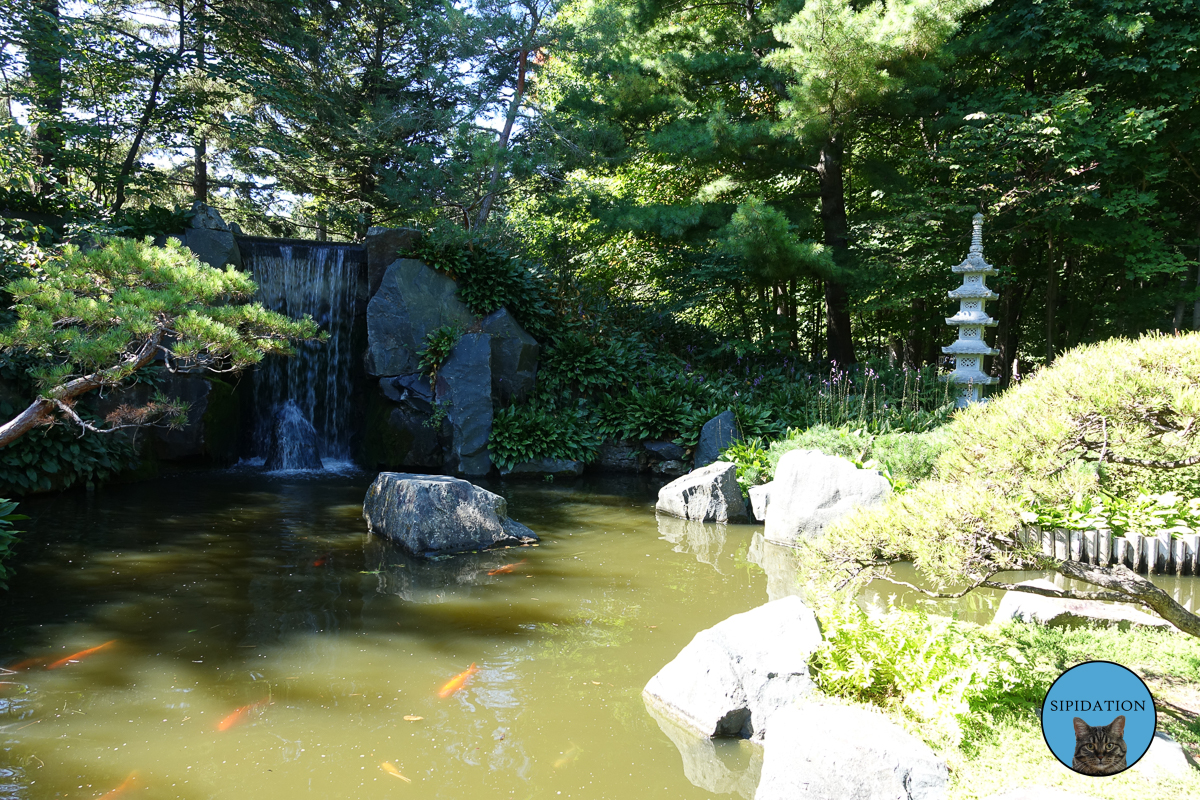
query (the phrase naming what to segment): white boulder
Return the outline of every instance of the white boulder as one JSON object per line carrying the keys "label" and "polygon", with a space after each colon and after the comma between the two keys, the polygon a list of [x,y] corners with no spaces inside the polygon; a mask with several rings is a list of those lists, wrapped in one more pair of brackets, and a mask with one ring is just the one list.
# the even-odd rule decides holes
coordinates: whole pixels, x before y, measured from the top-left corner
{"label": "white boulder", "polygon": [[947,766],[928,746],[879,713],[856,707],[811,704],[783,709],[773,716],[770,733],[764,744],[764,761],[755,800],[939,800],[947,796]]}
{"label": "white boulder", "polygon": [[801,537],[814,538],[820,535],[828,525],[856,508],[881,504],[891,493],[891,486],[887,479],[877,471],[858,468],[848,460],[813,450],[796,450],[784,454],[778,463],[770,494],[770,503],[766,510],[765,535],[769,541],[784,544],[795,544]]}
{"label": "white boulder", "polygon": [[676,479],[660,489],[656,508],[659,512],[683,519],[705,522],[743,522],[747,519],[744,499],[736,479],[736,465],[731,462],[716,461]]}
{"label": "white boulder", "polygon": [[658,705],[661,712],[707,736],[733,736],[762,739],[775,712],[816,691],[807,667],[810,657],[823,641],[814,613],[798,597],[788,597],[733,616],[698,634],[676,657],[649,681],[642,694]]}

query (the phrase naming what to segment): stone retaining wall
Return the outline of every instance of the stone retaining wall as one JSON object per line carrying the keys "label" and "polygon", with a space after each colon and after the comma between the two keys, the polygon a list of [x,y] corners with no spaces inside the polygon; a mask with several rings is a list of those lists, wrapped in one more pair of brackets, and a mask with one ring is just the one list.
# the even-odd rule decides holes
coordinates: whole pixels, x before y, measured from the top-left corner
{"label": "stone retaining wall", "polygon": [[1150,574],[1200,575],[1200,534],[1188,534],[1176,537],[1164,531],[1154,536],[1144,536],[1139,534],[1115,535],[1111,530],[1097,529],[1088,530],[1044,529],[1037,526],[1026,526],[1022,532],[1025,543],[1040,548],[1044,555],[1062,560],[1068,560],[1104,566],[1120,563],[1139,573]]}

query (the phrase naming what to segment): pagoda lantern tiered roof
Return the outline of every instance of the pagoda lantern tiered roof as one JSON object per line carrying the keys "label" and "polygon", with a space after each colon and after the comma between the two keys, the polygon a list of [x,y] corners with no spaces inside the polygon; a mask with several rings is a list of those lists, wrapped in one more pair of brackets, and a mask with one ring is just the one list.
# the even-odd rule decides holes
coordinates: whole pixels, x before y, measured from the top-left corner
{"label": "pagoda lantern tiered roof", "polygon": [[998,379],[989,376],[982,371],[984,357],[997,355],[998,351],[986,345],[983,329],[996,326],[997,321],[988,315],[985,309],[986,302],[998,299],[998,295],[986,286],[985,277],[999,274],[997,270],[984,260],[982,249],[982,214],[976,214],[973,218],[972,242],[966,259],[952,268],[952,272],[963,274],[963,285],[948,293],[948,298],[960,301],[959,310],[954,316],[946,319],[946,323],[959,329],[957,340],[949,346],[942,348],[943,353],[955,356],[955,369],[945,379],[960,387],[960,394],[956,400],[956,407],[964,407],[968,404],[981,401],[981,386],[998,383]]}

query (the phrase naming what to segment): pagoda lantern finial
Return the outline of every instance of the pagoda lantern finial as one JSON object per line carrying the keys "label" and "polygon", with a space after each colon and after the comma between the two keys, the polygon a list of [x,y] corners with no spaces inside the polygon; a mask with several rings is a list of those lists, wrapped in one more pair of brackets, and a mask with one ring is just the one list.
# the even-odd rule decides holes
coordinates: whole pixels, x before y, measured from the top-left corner
{"label": "pagoda lantern finial", "polygon": [[967,259],[952,268],[953,273],[963,273],[963,282],[960,287],[948,293],[948,298],[960,300],[959,312],[945,322],[958,329],[958,338],[952,345],[942,348],[943,353],[955,356],[955,370],[944,378],[959,387],[960,391],[955,406],[961,408],[982,400],[980,387],[997,383],[998,379],[986,375],[982,370],[984,356],[997,355],[998,351],[987,346],[984,340],[984,328],[996,326],[997,322],[988,315],[985,309],[986,302],[998,299],[998,295],[985,286],[985,278],[999,272],[983,259],[982,234],[983,214],[976,214],[973,218],[972,240]]}

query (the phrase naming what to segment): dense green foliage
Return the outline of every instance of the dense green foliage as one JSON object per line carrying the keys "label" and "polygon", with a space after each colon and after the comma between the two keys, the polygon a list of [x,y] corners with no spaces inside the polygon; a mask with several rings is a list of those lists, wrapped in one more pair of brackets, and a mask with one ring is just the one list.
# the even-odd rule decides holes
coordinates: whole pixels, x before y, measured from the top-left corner
{"label": "dense green foliage", "polygon": [[[1149,684],[1159,702],[1159,725],[1193,753],[1200,744],[1200,724],[1174,702],[1174,687],[1193,685],[1200,677],[1200,644],[1194,638],[1167,631],[1144,628],[1050,627],[1034,624],[978,625],[912,611],[890,608],[887,614],[867,614],[856,605],[828,607],[819,615],[826,642],[810,662],[818,686],[827,693],[853,701],[879,706],[907,720],[911,729],[948,755],[960,782],[985,766],[973,763],[977,757],[997,757],[988,743],[1014,725],[1031,724],[1036,745],[1016,758],[1017,737],[1011,735],[1004,744],[1012,761],[1004,762],[1010,774],[1000,777],[997,788],[979,792],[990,793],[1024,775],[1018,763],[1025,757],[1053,761],[1042,745],[1036,715],[1049,687],[1064,670],[1087,660],[1114,660],[1136,670]],[[1035,765],[1029,777],[1039,777]]]}
{"label": "dense green foliage", "polygon": [[0,497],[0,589],[7,588],[6,578],[8,574],[3,565],[4,560],[11,552],[13,546],[17,540],[17,533],[12,526],[14,522],[27,519],[25,515],[16,513],[17,503]]}
{"label": "dense green foliage", "polygon": [[958,584],[1006,567],[1012,554],[1021,551],[1014,538],[1029,507],[1052,508],[1100,491],[1133,500],[1142,492],[1177,491],[1190,497],[1200,492],[1197,468],[1162,469],[1111,461],[1115,457],[1169,463],[1200,453],[1193,422],[1200,414],[1200,334],[1175,337],[1149,336],[1135,341],[1119,340],[1079,348],[986,405],[972,407],[957,415],[944,431],[951,445],[936,461],[933,477],[877,509],[857,512],[836,525],[828,546],[833,561],[847,565],[863,558],[911,558],[937,585]]}

